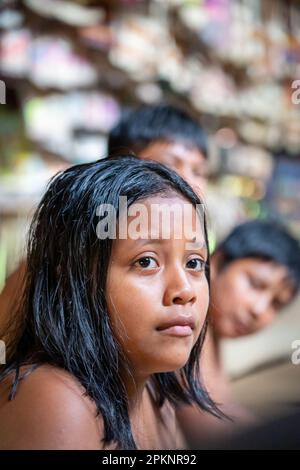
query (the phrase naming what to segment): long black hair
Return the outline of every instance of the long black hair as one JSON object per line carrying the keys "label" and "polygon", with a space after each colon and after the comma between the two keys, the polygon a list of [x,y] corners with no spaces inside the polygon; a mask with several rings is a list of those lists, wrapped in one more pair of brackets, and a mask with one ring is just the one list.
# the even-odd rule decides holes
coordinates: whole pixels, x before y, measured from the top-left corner
{"label": "long black hair", "polygon": [[[12,389],[13,396],[21,378],[19,372],[21,365],[50,364],[63,369],[74,375],[84,387],[88,396],[94,401],[104,421],[104,444],[114,441],[120,449],[136,449],[129,418],[127,394],[120,374],[129,365],[113,334],[107,309],[105,296],[107,275],[113,241],[109,238],[103,240],[97,237],[97,207],[101,204],[110,204],[118,210],[119,196],[127,196],[128,206],[138,200],[172,191],[178,193],[195,206],[202,203],[189,185],[173,171],[158,163],[124,156],[104,159],[97,162],[73,166],[54,177],[36,211],[30,229],[28,244],[27,276],[22,305],[18,315],[19,320],[13,334],[8,335],[7,362],[0,374],[0,379],[15,370],[16,376]],[[199,373],[199,358],[207,326],[207,322],[193,348],[188,362],[179,372],[157,373],[151,377],[159,407],[167,399],[172,405],[195,403],[202,409],[218,415],[218,410],[200,382]],[[209,281],[209,262],[205,273]]]}

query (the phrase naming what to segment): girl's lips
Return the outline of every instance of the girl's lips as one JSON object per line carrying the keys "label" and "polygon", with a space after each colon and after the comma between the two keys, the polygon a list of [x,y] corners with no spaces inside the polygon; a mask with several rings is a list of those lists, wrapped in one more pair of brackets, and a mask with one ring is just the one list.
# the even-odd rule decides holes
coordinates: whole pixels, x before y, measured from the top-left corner
{"label": "girl's lips", "polygon": [[188,325],[175,325],[167,328],[157,330],[161,333],[161,334],[166,335],[181,337],[184,337],[189,336],[193,334],[193,329]]}
{"label": "girl's lips", "polygon": [[182,337],[185,336],[189,336],[193,334],[193,330],[195,327],[195,321],[191,315],[179,315],[163,323],[156,329],[162,334],[174,336],[178,336]]}

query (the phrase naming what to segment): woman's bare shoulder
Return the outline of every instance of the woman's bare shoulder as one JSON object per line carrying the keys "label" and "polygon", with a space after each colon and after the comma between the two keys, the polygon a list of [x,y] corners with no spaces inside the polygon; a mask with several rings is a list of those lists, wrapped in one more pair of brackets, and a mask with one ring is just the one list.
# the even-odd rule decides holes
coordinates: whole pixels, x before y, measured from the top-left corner
{"label": "woman's bare shoulder", "polygon": [[92,400],[85,395],[85,391],[77,379],[67,372],[55,367],[45,365],[36,369],[20,382],[14,400],[7,400],[12,383],[12,375],[2,382],[0,388],[0,449],[100,449],[103,435],[103,427],[102,420],[96,417],[96,407]]}

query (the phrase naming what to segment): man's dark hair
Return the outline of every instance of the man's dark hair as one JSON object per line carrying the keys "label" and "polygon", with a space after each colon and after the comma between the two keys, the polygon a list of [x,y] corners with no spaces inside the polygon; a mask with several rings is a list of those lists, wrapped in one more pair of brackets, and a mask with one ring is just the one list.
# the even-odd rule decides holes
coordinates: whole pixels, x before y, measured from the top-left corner
{"label": "man's dark hair", "polygon": [[195,147],[207,158],[207,137],[205,132],[196,119],[183,110],[172,105],[164,104],[159,105],[146,105],[125,111],[118,124],[112,130],[109,136],[108,143],[108,152],[111,156],[116,153],[126,153],[131,152],[138,153],[150,144],[159,141],[179,141],[191,147]]}

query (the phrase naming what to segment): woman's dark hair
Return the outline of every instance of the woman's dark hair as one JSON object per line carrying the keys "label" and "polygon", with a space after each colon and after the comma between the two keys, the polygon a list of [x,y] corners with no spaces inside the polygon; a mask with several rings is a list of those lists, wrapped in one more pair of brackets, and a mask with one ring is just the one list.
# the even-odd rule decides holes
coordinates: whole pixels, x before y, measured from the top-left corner
{"label": "woman's dark hair", "polygon": [[146,105],[125,111],[120,121],[112,130],[109,136],[108,143],[108,153],[111,154],[123,152],[127,153],[132,151],[138,153],[150,144],[157,141],[180,141],[191,147],[195,147],[207,158],[207,137],[205,132],[198,121],[181,109],[172,105],[166,104],[160,104],[158,105]]}
{"label": "woman's dark hair", "polygon": [[256,258],[274,262],[287,268],[289,275],[294,283],[296,292],[299,288],[300,284],[300,243],[291,235],[290,235],[286,228],[274,221],[251,220],[236,227],[233,230],[218,247],[216,250],[222,252],[222,265],[223,267],[236,260],[246,258]]}
{"label": "woman's dark hair", "polygon": [[[21,366],[27,364],[50,364],[68,371],[76,377],[86,390],[87,395],[93,399],[104,421],[104,443],[115,441],[119,447],[125,449],[136,448],[130,424],[126,391],[121,379],[121,371],[129,366],[126,359],[113,335],[107,310],[105,295],[107,273],[113,240],[96,238],[97,208],[100,204],[111,204],[118,210],[119,196],[127,196],[128,206],[139,200],[158,194],[178,193],[195,206],[201,202],[188,184],[173,171],[158,163],[124,156],[105,159],[92,163],[74,166],[54,177],[35,213],[29,234],[28,249],[28,270],[24,297],[21,310],[18,314],[20,321],[8,349],[7,363],[1,373],[0,379],[16,369],[16,377],[12,390],[13,396],[21,378],[19,372]],[[174,405],[182,403],[193,403],[217,416],[221,415],[199,380],[199,359],[207,324],[206,323],[192,351],[188,363],[177,373],[158,373],[151,376],[159,407],[167,399]],[[209,262],[205,274],[209,280]]]}

